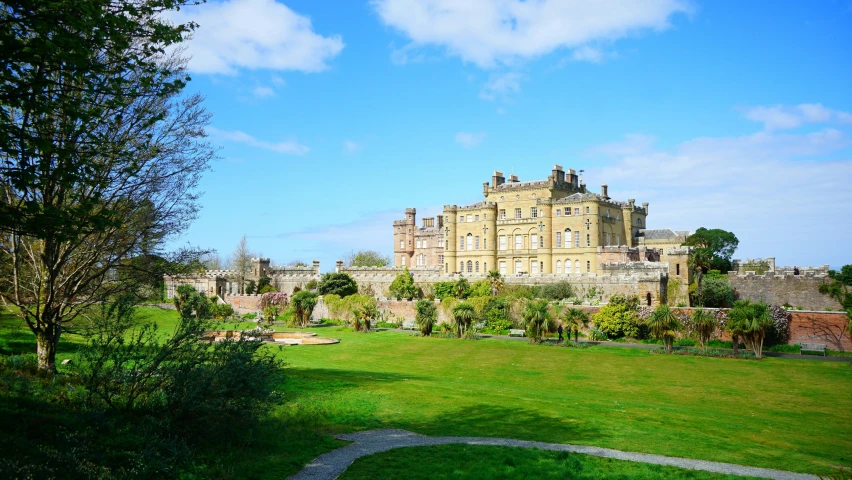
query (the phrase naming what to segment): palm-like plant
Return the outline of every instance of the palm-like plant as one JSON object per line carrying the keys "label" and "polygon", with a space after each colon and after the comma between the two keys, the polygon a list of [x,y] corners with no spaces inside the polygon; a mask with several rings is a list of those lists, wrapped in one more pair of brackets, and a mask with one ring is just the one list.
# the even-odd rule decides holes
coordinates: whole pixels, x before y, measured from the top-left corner
{"label": "palm-like plant", "polygon": [[462,338],[465,332],[470,326],[476,316],[476,313],[473,305],[465,302],[461,302],[453,308],[452,312],[456,329],[457,337]]}
{"label": "palm-like plant", "polygon": [[319,300],[317,294],[303,290],[294,294],[291,301],[293,307],[297,318],[302,328],[308,327],[307,326],[314,308]]}
{"label": "palm-like plant", "polygon": [[670,354],[673,350],[673,343],[677,332],[680,327],[680,324],[677,318],[667,305],[658,306],[646,322],[650,332],[657,340],[662,340],[666,350]]}
{"label": "palm-like plant", "polygon": [[430,336],[437,319],[437,308],[433,302],[425,299],[421,299],[415,304],[416,312],[415,320],[423,336]]}
{"label": "palm-like plant", "polygon": [[504,286],[504,281],[502,276],[498,270],[490,270],[487,277],[491,285],[491,295],[495,297]]}
{"label": "palm-like plant", "polygon": [[692,322],[699,337],[699,341],[702,351],[705,351],[708,343],[718,324],[718,323],[714,315],[702,309],[696,309],[692,315]]}
{"label": "palm-like plant", "polygon": [[371,321],[379,315],[378,309],[375,304],[369,303],[357,306],[353,310],[353,316],[354,320],[353,323],[354,331],[358,332],[359,331],[368,332],[371,327]]}
{"label": "palm-like plant", "polygon": [[767,328],[774,324],[767,305],[763,303],[753,303],[748,300],[739,300],[734,303],[733,308],[729,311],[727,326],[732,337],[741,336],[748,348],[752,349],[757,359],[761,359],[763,344]]}
{"label": "palm-like plant", "polygon": [[704,272],[708,270],[712,265],[713,257],[712,252],[706,248],[697,248],[690,254],[689,261],[696,275],[697,291],[697,299],[699,307],[703,306],[703,302],[702,281]]}
{"label": "palm-like plant", "polygon": [[539,344],[551,318],[547,300],[536,300],[527,303],[524,310],[522,317],[525,323],[527,332],[531,342]]}
{"label": "palm-like plant", "polygon": [[590,320],[589,315],[583,310],[572,308],[567,308],[561,315],[563,321],[568,328],[569,332],[573,332],[575,344],[578,340],[578,335],[581,328],[588,327]]}

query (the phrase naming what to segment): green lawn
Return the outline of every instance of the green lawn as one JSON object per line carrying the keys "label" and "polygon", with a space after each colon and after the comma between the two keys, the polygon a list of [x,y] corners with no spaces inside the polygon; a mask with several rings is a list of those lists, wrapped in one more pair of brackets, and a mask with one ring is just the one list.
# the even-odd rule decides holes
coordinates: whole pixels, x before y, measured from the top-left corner
{"label": "green lawn", "polygon": [[617,480],[637,479],[682,479],[713,480],[754,478],[725,475],[672,467],[616,460],[571,453],[501,447],[462,445],[443,445],[426,447],[396,449],[359,459],[340,476],[341,480],[373,480],[379,473],[382,479],[428,480],[433,479],[514,479],[518,478],[595,480],[600,479]]}
{"label": "green lawn", "polygon": [[[631,451],[813,473],[831,473],[835,466],[852,466],[852,365],[847,362],[828,362],[770,358],[758,361],[679,356],[653,355],[644,350],[600,347],[581,349],[534,346],[522,341],[489,340],[471,341],[419,337],[392,331],[364,334],[333,327],[311,329],[319,334],[343,339],[340,344],[326,346],[272,347],[280,352],[287,364],[287,380],[280,387],[286,402],[270,413],[269,421],[256,435],[252,451],[219,452],[205,460],[209,476],[225,478],[281,478],[298,471],[301,466],[322,453],[345,443],[332,439],[332,434],[375,428],[401,428],[429,435],[491,436],[599,446]],[[8,354],[33,349],[32,335],[7,316],[0,318],[0,352]],[[176,312],[144,309],[167,327],[174,324]],[[75,335],[65,335],[59,359],[73,353]]]}

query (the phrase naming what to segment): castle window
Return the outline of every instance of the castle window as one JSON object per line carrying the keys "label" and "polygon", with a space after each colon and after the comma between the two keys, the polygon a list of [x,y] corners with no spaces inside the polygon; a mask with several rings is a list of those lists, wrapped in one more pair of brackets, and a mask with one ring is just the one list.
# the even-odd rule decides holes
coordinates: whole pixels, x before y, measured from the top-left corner
{"label": "castle window", "polygon": [[471,215],[467,215],[467,222],[472,222],[473,216]]}
{"label": "castle window", "polygon": [[587,243],[587,247],[590,246],[591,246],[590,238],[590,234],[587,234],[587,239],[586,237]]}
{"label": "castle window", "polygon": [[532,198],[536,198],[536,194],[534,192],[532,195]]}
{"label": "castle window", "polygon": [[445,273],[449,273],[448,268],[449,270],[449,264],[447,264],[449,263],[445,264]]}
{"label": "castle window", "polygon": [[422,246],[423,248],[427,248],[428,246],[428,240],[426,239],[425,238],[422,242]]}
{"label": "castle window", "polygon": [[406,258],[407,257],[403,256],[401,258],[401,265],[404,266],[406,265]]}
{"label": "castle window", "polygon": [[580,215],[580,210],[579,208],[575,208],[574,210],[574,214],[576,215]]}
{"label": "castle window", "polygon": [[438,246],[439,248],[443,248],[444,246],[444,240],[443,238],[439,238],[438,242]]}
{"label": "castle window", "polygon": [[571,216],[571,208],[569,207],[564,209],[565,213],[565,216]]}
{"label": "castle window", "polygon": [[587,206],[585,208],[585,213],[588,214],[590,213],[590,208],[591,207]]}
{"label": "castle window", "polygon": [[501,235],[500,237],[499,235],[499,250],[507,250],[506,237],[505,235]]}
{"label": "castle window", "polygon": [[615,237],[615,244],[617,245],[621,245],[620,242],[620,235],[616,234]]}
{"label": "castle window", "polygon": [[504,261],[500,261],[499,266],[499,272],[501,275],[505,275],[506,273],[506,262]]}
{"label": "castle window", "polygon": [[[578,231],[574,232],[574,239],[575,247],[579,248],[580,246],[580,233],[581,232]],[[578,273],[579,271],[579,267],[577,267],[578,269]]]}
{"label": "castle window", "polygon": [[516,259],[518,260],[515,260],[515,273],[521,273],[522,269],[522,263],[520,259]]}
{"label": "castle window", "polygon": [[471,233],[467,234],[466,249],[469,250],[473,250],[473,237]]}
{"label": "castle window", "polygon": [[557,274],[561,274],[562,272],[562,262],[559,260],[557,260],[556,265],[556,272]]}
{"label": "castle window", "polygon": [[488,247],[487,246],[487,238],[483,238],[483,249],[486,249],[486,251]]}
{"label": "castle window", "polygon": [[562,232],[556,232],[556,243],[555,247],[557,248],[561,248],[562,242]]}
{"label": "castle window", "polygon": [[591,273],[591,269],[590,265],[591,265],[590,261],[587,261],[587,273]]}
{"label": "castle window", "polygon": [[561,209],[557,209],[556,211],[556,215],[557,217],[561,216]]}
{"label": "castle window", "polygon": [[588,230],[590,230],[591,221],[587,219],[585,223],[587,231]]}
{"label": "castle window", "polygon": [[416,248],[421,248],[421,242],[420,240],[416,240]]}
{"label": "castle window", "polygon": [[515,219],[521,219],[521,208],[515,208]]}
{"label": "castle window", "polygon": [[412,245],[412,241],[410,240],[408,240],[408,246],[410,247]]}
{"label": "castle window", "polygon": [[532,261],[531,262],[531,273],[534,274],[538,274],[539,269],[538,266],[538,262],[534,260]]}
{"label": "castle window", "polygon": [[531,249],[538,249],[538,235],[536,234],[532,234],[531,237]]}
{"label": "castle window", "polygon": [[537,207],[531,207],[531,208],[530,212],[531,218],[538,218],[538,212]]}
{"label": "castle window", "polygon": [[478,236],[476,236],[474,240],[475,244],[475,249],[478,250],[479,250],[480,244],[480,237]]}
{"label": "castle window", "polygon": [[676,275],[680,275],[680,264],[676,264]]}
{"label": "castle window", "polygon": [[606,232],[604,234],[604,246],[609,246],[610,242],[610,233]]}
{"label": "castle window", "polygon": [[571,230],[572,229],[569,228],[565,229],[565,248],[571,248]]}
{"label": "castle window", "polygon": [[408,234],[411,234],[411,229],[408,229]]}
{"label": "castle window", "polygon": [[487,214],[483,214],[483,220],[487,220]]}
{"label": "castle window", "polygon": [[404,249],[404,240],[400,240],[399,245],[399,249],[402,250]]}
{"label": "castle window", "polygon": [[567,274],[571,274],[572,272],[572,263],[570,259],[567,259],[565,262],[565,273]]}
{"label": "castle window", "polygon": [[499,212],[499,220],[505,220],[506,218],[506,210],[504,209],[500,209]]}
{"label": "castle window", "polygon": [[515,249],[518,250],[522,249],[522,235],[515,235]]}
{"label": "castle window", "polygon": [[440,264],[444,264],[444,257],[443,255],[439,255],[438,258],[438,263]]}
{"label": "castle window", "polygon": [[473,268],[472,261],[468,261],[467,264],[467,272],[469,273],[473,273]]}
{"label": "castle window", "polygon": [[475,221],[479,221],[479,215],[475,215],[474,219]]}
{"label": "castle window", "polygon": [[477,262],[479,261],[475,262],[475,273],[479,273],[479,262]]}
{"label": "castle window", "polygon": [[578,275],[581,273],[580,268],[580,262],[579,260],[575,260],[575,270]]}
{"label": "castle window", "polygon": [[464,236],[460,236],[460,248],[459,248],[462,252],[464,249]]}
{"label": "castle window", "polygon": [[516,200],[519,200],[520,199],[520,195],[516,195]]}
{"label": "castle window", "polygon": [[465,216],[463,215],[462,214],[459,218],[459,223],[464,223],[465,221]]}
{"label": "castle window", "polygon": [[463,273],[464,271],[464,261],[460,261],[460,264],[459,273]]}

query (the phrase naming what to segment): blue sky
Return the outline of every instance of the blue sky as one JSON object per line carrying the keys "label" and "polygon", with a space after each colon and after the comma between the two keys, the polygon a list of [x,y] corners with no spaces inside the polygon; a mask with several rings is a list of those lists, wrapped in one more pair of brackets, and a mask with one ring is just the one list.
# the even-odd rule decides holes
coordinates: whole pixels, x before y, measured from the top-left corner
{"label": "blue sky", "polygon": [[183,9],[172,18],[201,24],[187,48],[193,80],[188,90],[204,94],[214,117],[208,133],[222,156],[201,182],[203,208],[197,221],[174,243],[211,247],[227,258],[244,233],[251,248],[278,262],[319,259],[325,271],[351,250],[370,248],[391,254],[391,224],[408,207],[417,207],[419,216],[438,214],[444,204],[466,204],[481,200],[481,186],[496,168],[526,180],[546,178],[554,163],[586,172],[584,180],[595,191],[604,181],[615,199],[650,203],[649,228],[725,228],[741,239],[735,258],[774,256],[780,265],[852,264],[852,14],[852,1],[769,1],[603,0],[598,2],[510,0],[232,0]]}

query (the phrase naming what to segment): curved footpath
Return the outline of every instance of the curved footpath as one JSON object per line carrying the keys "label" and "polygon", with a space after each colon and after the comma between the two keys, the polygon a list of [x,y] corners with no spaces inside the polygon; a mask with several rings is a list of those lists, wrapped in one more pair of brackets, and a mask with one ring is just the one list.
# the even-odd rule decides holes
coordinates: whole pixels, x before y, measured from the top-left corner
{"label": "curved footpath", "polygon": [[290,478],[294,480],[320,479],[325,480],[335,479],[347,469],[356,459],[396,448],[452,444],[462,444],[527,448],[537,448],[542,450],[571,452],[607,458],[669,466],[726,474],[783,480],[817,480],[819,476],[723,463],[627,452],[598,447],[528,441],[500,438],[474,437],[430,437],[403,430],[393,429],[381,429],[340,435],[336,438],[354,442],[354,443],[319,456]]}

